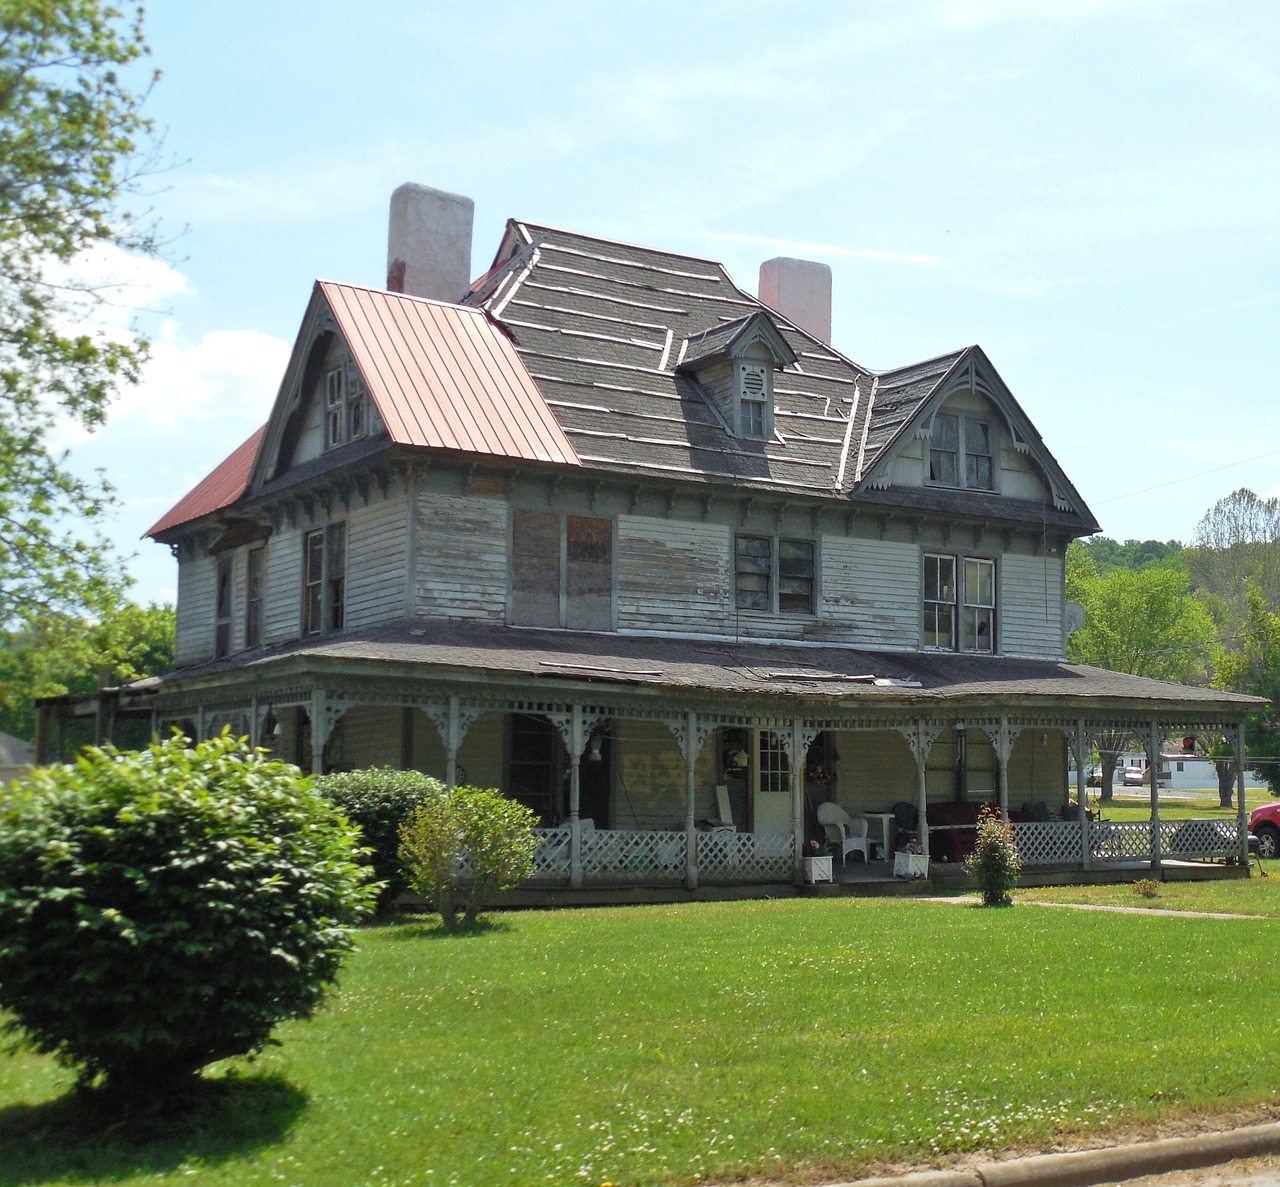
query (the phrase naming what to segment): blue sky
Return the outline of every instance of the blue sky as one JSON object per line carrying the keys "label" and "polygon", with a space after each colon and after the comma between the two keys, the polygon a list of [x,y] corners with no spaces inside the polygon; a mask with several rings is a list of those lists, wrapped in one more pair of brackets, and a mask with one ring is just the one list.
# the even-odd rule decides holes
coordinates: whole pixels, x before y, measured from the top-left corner
{"label": "blue sky", "polygon": [[123,500],[110,532],[131,560],[139,600],[173,599],[177,571],[166,550],[137,536],[265,419],[315,277],[382,284],[389,192],[410,179],[467,194],[477,202],[473,272],[486,268],[508,216],[723,260],[738,283],[754,292],[760,261],[779,254],[821,259],[834,269],[834,344],[859,362],[882,369],[979,342],[1111,536],[1188,540],[1207,507],[1239,486],[1280,494],[1280,392],[1273,361],[1280,318],[1280,9],[1268,0],[902,0],[896,3],[471,3],[388,0],[358,8],[326,0],[204,4],[157,0],[147,8],[147,30],[162,78],[149,106],[179,164],[162,179],[155,206],[175,239],[167,263],[132,270],[156,356],[141,387],[122,395],[106,427],[88,440],[70,429],[59,435],[80,468],[103,467]]}

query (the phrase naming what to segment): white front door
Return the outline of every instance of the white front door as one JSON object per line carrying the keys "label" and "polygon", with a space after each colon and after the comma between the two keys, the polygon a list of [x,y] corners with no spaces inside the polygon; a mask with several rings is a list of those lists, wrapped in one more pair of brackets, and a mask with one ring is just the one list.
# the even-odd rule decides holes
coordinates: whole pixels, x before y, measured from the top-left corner
{"label": "white front door", "polygon": [[789,761],[780,739],[770,731],[752,730],[752,766],[754,789],[754,833],[791,835],[791,781]]}

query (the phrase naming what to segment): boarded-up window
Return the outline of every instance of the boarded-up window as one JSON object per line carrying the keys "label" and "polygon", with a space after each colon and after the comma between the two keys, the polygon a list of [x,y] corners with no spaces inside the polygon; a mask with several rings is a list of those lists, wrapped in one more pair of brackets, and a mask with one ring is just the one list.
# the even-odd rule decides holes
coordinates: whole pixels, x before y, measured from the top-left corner
{"label": "boarded-up window", "polygon": [[613,524],[611,520],[546,512],[517,510],[513,512],[512,561],[512,621],[517,625],[540,626],[565,626],[573,629],[608,630],[612,627]]}
{"label": "boarded-up window", "polygon": [[610,630],[612,623],[612,521],[603,519],[568,515],[566,522],[566,627],[590,630]]}
{"label": "boarded-up window", "polygon": [[560,626],[561,546],[561,514],[550,512],[515,510],[513,515],[512,562],[512,615],[514,624],[532,626]]}

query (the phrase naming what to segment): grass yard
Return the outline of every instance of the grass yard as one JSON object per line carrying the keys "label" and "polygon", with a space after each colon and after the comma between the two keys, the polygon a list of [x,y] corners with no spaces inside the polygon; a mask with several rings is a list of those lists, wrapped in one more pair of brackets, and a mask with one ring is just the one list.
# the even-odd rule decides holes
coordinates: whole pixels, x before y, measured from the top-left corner
{"label": "grass yard", "polygon": [[[1216,791],[1170,793],[1162,789],[1159,807],[1161,819],[1221,819],[1236,820],[1236,808],[1221,809]],[[1148,790],[1129,789],[1128,794],[1116,789],[1113,800],[1109,803],[1099,803],[1096,790],[1090,788],[1086,803],[1092,809],[1101,809],[1102,818],[1111,821],[1144,821],[1150,819],[1150,799]],[[1247,790],[1246,804],[1248,812],[1275,799],[1266,788]]]}
{"label": "grass yard", "polygon": [[282,1046],[240,1069],[197,1122],[157,1121],[102,1133],[66,1132],[65,1078],[42,1057],[0,1055],[0,1183],[252,1184],[661,1184],[810,1171],[849,1176],[877,1162],[1028,1143],[1189,1110],[1277,1099],[1275,1024],[1264,1004],[1280,993],[1279,926],[1270,920],[1230,921],[1039,909],[990,910],[907,900],[823,899],[510,914],[482,933],[454,939],[423,922],[369,930],[331,1006],[316,1021],[284,1028]]}

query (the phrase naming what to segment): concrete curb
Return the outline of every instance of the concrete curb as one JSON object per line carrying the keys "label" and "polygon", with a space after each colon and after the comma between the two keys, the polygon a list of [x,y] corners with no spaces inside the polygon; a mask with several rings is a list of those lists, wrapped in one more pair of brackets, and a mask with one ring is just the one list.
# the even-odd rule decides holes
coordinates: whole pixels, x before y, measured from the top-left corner
{"label": "concrete curb", "polygon": [[917,1172],[904,1175],[831,1184],[827,1187],[1085,1187],[1175,1171],[1194,1169],[1267,1154],[1280,1153],[1280,1123],[1269,1123],[1225,1132],[1075,1152],[1032,1156],[984,1164],[966,1170]]}

